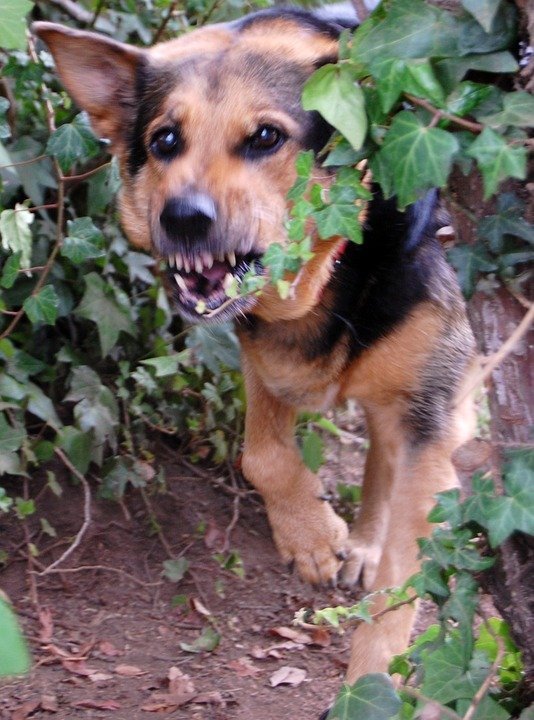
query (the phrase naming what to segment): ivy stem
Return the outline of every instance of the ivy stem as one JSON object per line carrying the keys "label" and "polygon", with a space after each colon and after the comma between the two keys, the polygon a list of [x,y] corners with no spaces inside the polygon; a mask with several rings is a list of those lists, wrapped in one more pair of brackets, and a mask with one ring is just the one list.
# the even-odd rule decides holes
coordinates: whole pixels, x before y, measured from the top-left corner
{"label": "ivy stem", "polygon": [[169,6],[166,14],[162,20],[154,35],[152,39],[152,44],[156,44],[161,38],[164,32],[166,27],[170,20],[175,10],[178,5],[178,0],[173,0]]}
{"label": "ivy stem", "polygon": [[497,637],[496,638],[498,649],[496,657],[489,670],[488,674],[479,689],[475,694],[471,703],[462,720],[472,720],[482,700],[488,691],[491,684],[497,672],[504,654],[504,651],[501,638]]}
{"label": "ivy stem", "polygon": [[48,158],[49,156],[45,154],[42,154],[38,156],[27,160],[9,163],[0,165],[0,169],[4,169],[6,168],[22,166],[35,163]]}
{"label": "ivy stem", "polygon": [[476,134],[481,133],[484,129],[484,125],[471,121],[467,120],[458,116],[439,109],[434,106],[428,101],[408,93],[404,93],[405,96],[412,104],[417,105],[427,110],[433,114],[433,118],[431,122],[435,124],[436,116],[439,115],[438,119],[445,119]]}

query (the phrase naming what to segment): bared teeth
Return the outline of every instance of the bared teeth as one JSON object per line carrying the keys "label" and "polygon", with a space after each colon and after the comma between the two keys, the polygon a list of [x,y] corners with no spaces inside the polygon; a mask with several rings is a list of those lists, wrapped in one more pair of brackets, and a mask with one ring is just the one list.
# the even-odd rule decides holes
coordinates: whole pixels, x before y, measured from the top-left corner
{"label": "bared teeth", "polygon": [[182,257],[178,252],[175,256],[176,267],[179,271],[180,270],[183,268],[183,262]]}
{"label": "bared teeth", "polygon": [[232,251],[233,252],[229,252],[227,256],[229,264],[233,267],[235,267],[236,263],[236,257],[234,252]]}
{"label": "bared teeth", "polygon": [[174,278],[177,284],[180,288],[182,291],[187,292],[187,286],[184,279],[181,275],[177,274],[174,274]]}
{"label": "bared teeth", "polygon": [[234,280],[234,275],[233,277],[232,273],[227,273],[224,278],[222,284],[225,291],[227,291],[232,284]]}
{"label": "bared teeth", "polygon": [[170,267],[174,267],[175,261],[175,260],[174,256],[169,255],[168,258],[168,263]]}
{"label": "bared teeth", "polygon": [[201,274],[203,269],[203,262],[202,258],[198,256],[198,257],[195,258],[194,266],[195,264],[195,269],[198,274]]}
{"label": "bared teeth", "polygon": [[189,273],[191,269],[191,267],[188,259],[184,257],[183,260],[183,265],[186,273]]}
{"label": "bared teeth", "polygon": [[204,267],[208,268],[206,269],[211,269],[213,265],[214,261],[214,260],[213,256],[209,253],[205,253],[203,256],[203,261]]}

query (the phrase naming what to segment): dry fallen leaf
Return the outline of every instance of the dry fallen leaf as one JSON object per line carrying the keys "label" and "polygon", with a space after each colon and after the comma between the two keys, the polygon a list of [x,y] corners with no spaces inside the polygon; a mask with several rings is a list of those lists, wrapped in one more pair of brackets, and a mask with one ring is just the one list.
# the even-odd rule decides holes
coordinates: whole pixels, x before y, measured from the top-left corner
{"label": "dry fallen leaf", "polygon": [[39,637],[39,641],[44,644],[47,644],[51,642],[54,628],[51,609],[45,607],[40,609],[38,615],[40,626]]}
{"label": "dry fallen leaf", "polygon": [[113,700],[97,701],[90,699],[83,700],[77,701],[71,704],[71,707],[80,708],[103,710],[108,710],[113,711],[121,708],[121,705],[117,702]]}
{"label": "dry fallen leaf", "polygon": [[169,684],[169,693],[175,695],[183,694],[188,696],[196,694],[193,682],[191,680],[190,676],[182,672],[179,668],[172,666],[169,670],[168,674]]}
{"label": "dry fallen leaf", "polygon": [[85,660],[71,659],[63,658],[61,660],[61,664],[64,669],[73,674],[78,675],[89,677],[100,671],[95,668],[88,667],[85,662]]}
{"label": "dry fallen leaf", "polygon": [[228,667],[236,672],[239,677],[255,677],[263,671],[253,664],[245,657],[241,657],[228,663]]}
{"label": "dry fallen leaf", "polygon": [[103,682],[108,680],[113,679],[113,675],[111,673],[103,672],[96,672],[90,675],[89,674],[89,679],[93,682],[97,683],[98,682]]}
{"label": "dry fallen leaf", "polygon": [[331,643],[331,635],[329,629],[325,627],[318,627],[313,629],[311,634],[312,636],[312,644],[321,646],[322,647],[328,647]]}
{"label": "dry fallen leaf", "polygon": [[121,654],[121,652],[111,642],[107,641],[101,641],[98,645],[98,650],[104,655],[108,657],[114,657]]}
{"label": "dry fallen leaf", "polygon": [[205,606],[198,598],[192,597],[190,603],[192,608],[198,613],[206,617],[210,617],[211,613]]}
{"label": "dry fallen leaf", "polygon": [[126,677],[135,677],[142,676],[148,673],[136,666],[130,665],[122,664],[118,665],[114,668],[114,673]]}
{"label": "dry fallen leaf", "polygon": [[14,711],[11,716],[11,720],[24,720],[37,709],[40,705],[41,701],[38,699],[32,699],[25,702]]}
{"label": "dry fallen leaf", "polygon": [[263,660],[271,658],[279,659],[283,656],[278,650],[272,647],[266,648],[262,648],[259,646],[254,646],[249,653],[254,659]]}
{"label": "dry fallen leaf", "polygon": [[288,666],[282,666],[270,676],[269,680],[272,687],[275,687],[282,684],[287,684],[293,686],[299,686],[306,678],[306,672],[304,669]]}
{"label": "dry fallen leaf", "polygon": [[302,631],[292,628],[281,626],[270,629],[269,634],[281,637],[303,645],[308,644],[312,644],[313,641],[310,635]]}
{"label": "dry fallen leaf", "polygon": [[58,703],[56,695],[44,693],[41,697],[40,705],[41,709],[50,712],[58,712]]}
{"label": "dry fallen leaf", "polygon": [[209,691],[202,693],[198,694],[194,699],[195,704],[207,704],[220,705],[224,706],[225,702],[222,694],[218,691]]}

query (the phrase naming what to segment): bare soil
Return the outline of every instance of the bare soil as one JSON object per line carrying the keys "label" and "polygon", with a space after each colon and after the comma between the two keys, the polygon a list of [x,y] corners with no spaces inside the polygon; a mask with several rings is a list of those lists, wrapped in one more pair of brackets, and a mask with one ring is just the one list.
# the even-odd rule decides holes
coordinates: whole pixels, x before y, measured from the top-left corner
{"label": "bare soil", "polygon": [[[0,720],[109,718],[119,720],[157,717],[188,718],[192,720],[313,720],[330,704],[340,686],[346,666],[349,637],[328,631],[299,630],[291,623],[297,610],[350,602],[353,598],[340,591],[309,588],[282,566],[274,548],[264,510],[259,499],[234,472],[232,480],[224,480],[214,472],[186,467],[164,447],[159,456],[166,473],[166,491],[148,495],[148,506],[138,491],[129,491],[122,504],[97,498],[97,483],[92,484],[91,523],[79,546],[60,567],[69,569],[36,578],[32,591],[22,523],[1,517],[3,544],[10,558],[0,578],[0,586],[13,602],[32,650],[33,668],[29,677],[0,684]],[[27,528],[40,553],[33,566],[38,570],[48,566],[68,548],[83,522],[83,491],[64,478],[62,497],[56,497],[39,477],[31,480],[32,492],[39,494],[37,511]],[[324,475],[326,488],[335,488],[336,482],[356,482],[361,474],[362,454],[359,432],[347,432],[329,453]],[[189,560],[189,569],[177,584],[162,576],[162,564],[171,555]],[[218,646],[211,651],[189,652],[181,644],[193,644],[209,627],[221,637]],[[227,555],[234,550],[243,561],[244,577],[222,567],[215,554]],[[44,516],[56,530],[57,538],[48,537],[40,531],[39,518]],[[275,685],[276,671],[295,683]],[[160,534],[154,533],[154,520],[159,524]]]}

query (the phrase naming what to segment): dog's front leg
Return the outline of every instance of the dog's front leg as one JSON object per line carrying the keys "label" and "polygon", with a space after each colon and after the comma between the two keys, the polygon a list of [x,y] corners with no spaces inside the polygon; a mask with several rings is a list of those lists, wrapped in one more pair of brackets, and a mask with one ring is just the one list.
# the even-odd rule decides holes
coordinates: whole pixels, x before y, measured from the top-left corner
{"label": "dog's front leg", "polygon": [[346,524],[321,497],[324,492],[320,481],[303,463],[294,438],[294,429],[296,410],[273,396],[266,388],[254,369],[244,357],[243,361],[247,400],[243,470],[245,475],[263,497],[277,548],[286,563],[294,563],[302,578],[314,584],[335,581],[345,553],[348,533]]}

